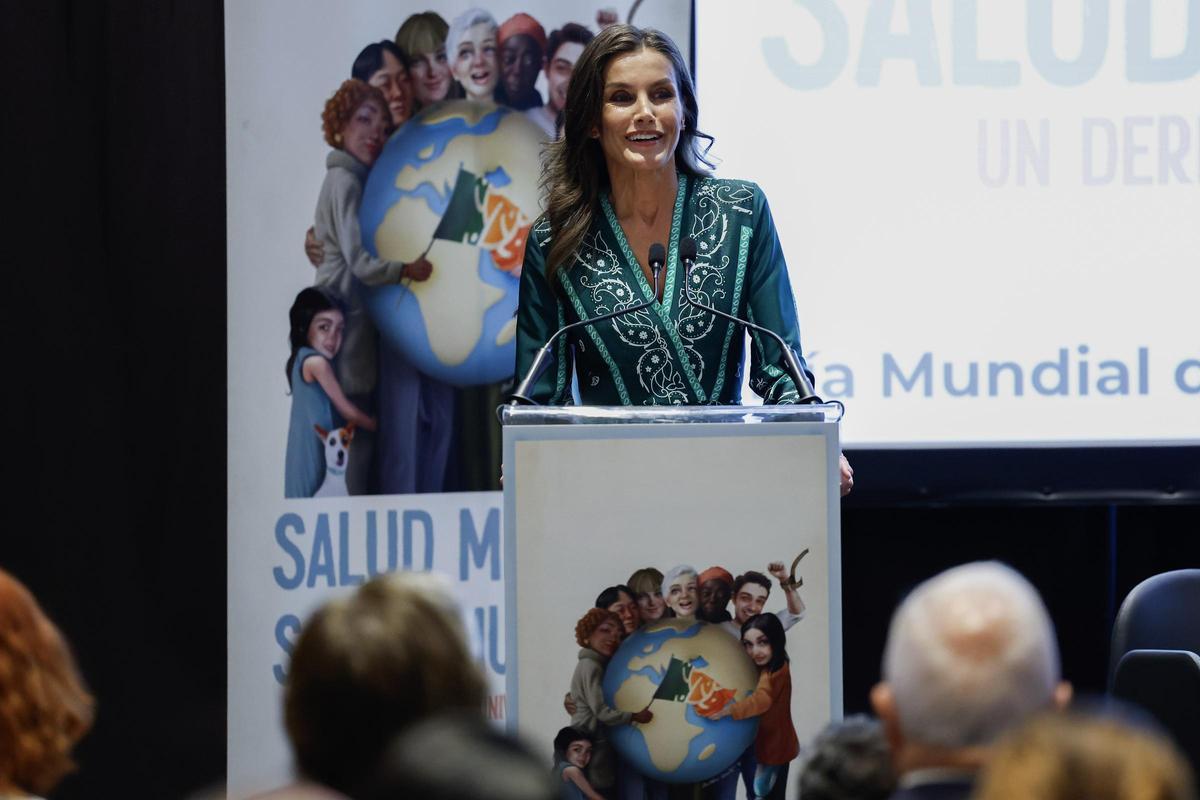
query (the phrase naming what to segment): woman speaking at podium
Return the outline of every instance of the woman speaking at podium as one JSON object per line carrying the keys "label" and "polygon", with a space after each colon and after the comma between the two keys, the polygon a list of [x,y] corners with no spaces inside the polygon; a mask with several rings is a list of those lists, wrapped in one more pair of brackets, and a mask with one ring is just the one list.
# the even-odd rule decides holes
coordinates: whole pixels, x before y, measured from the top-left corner
{"label": "woman speaking at podium", "polygon": [[[573,366],[582,403],[595,405],[736,404],[740,401],[744,338],[740,325],[697,306],[708,306],[776,332],[792,349],[811,387],[812,377],[803,361],[794,300],[779,240],[763,193],[754,182],[712,178],[701,142],[712,139],[697,129],[698,108],[691,76],[674,42],[658,31],[612,24],[589,42],[576,64],[568,89],[561,138],[548,145],[543,183],[547,210],[533,227],[525,250],[517,325],[517,380],[529,373],[538,350],[564,325],[630,309],[598,323],[577,327],[555,341],[553,362],[529,388],[527,398],[542,404],[570,403]],[[769,336],[751,332],[750,386],[767,404],[797,402],[803,390],[789,374],[783,349]],[[843,462],[842,493],[849,489],[849,466]],[[650,259],[665,261],[660,281]],[[657,258],[651,253],[654,244],[664,246]]]}

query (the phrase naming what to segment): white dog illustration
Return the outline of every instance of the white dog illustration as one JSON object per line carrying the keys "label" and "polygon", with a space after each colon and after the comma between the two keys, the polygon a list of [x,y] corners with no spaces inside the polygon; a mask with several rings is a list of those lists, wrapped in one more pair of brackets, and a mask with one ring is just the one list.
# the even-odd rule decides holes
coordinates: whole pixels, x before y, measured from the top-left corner
{"label": "white dog illustration", "polygon": [[350,446],[353,438],[354,422],[329,432],[318,425],[314,425],[316,435],[322,440],[324,447],[326,470],[324,480],[313,497],[339,497],[348,495],[345,478]]}

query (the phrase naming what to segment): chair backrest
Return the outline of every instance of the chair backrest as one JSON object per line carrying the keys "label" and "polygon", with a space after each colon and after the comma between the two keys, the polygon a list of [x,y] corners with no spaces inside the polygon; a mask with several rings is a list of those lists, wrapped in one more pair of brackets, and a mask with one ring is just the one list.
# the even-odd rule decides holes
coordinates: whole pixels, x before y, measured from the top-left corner
{"label": "chair backrest", "polygon": [[1124,655],[1131,650],[1182,650],[1200,654],[1200,569],[1184,569],[1159,574],[1142,581],[1127,596],[1121,606],[1114,624],[1111,645],[1108,677],[1109,689],[1113,688],[1117,666]]}
{"label": "chair backrest", "polygon": [[1171,736],[1189,760],[1196,775],[1200,775],[1200,655],[1187,650],[1162,650],[1136,649],[1124,654],[1117,666],[1112,693],[1114,697],[1137,704],[1152,714]]}

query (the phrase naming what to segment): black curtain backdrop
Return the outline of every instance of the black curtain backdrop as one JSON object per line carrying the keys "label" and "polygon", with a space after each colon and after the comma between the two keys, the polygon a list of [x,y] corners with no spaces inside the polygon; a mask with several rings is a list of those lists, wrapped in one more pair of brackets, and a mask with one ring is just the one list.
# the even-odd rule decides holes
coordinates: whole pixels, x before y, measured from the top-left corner
{"label": "black curtain backdrop", "polygon": [[[17,413],[10,417],[8,519],[0,538],[0,564],[27,583],[73,643],[84,673],[99,701],[96,727],[78,749],[80,771],[63,783],[54,798],[183,798],[220,782],[224,771],[226,587],[226,314],[223,20],[220,2],[168,0],[70,3],[45,1],[7,7],[4,28],[8,80],[4,125],[12,146],[5,172],[9,208],[4,264],[16,290],[5,302],[9,351],[18,357],[5,382]],[[1088,503],[1016,494],[1013,500],[894,502],[872,488],[871,459],[863,458],[858,489],[843,512],[844,683],[846,711],[866,710],[868,688],[876,681],[890,612],[905,590],[944,567],[978,558],[1002,558],[1028,575],[1043,593],[1057,625],[1067,676],[1085,693],[1104,689],[1109,629],[1116,604],[1138,580],[1165,569],[1200,565],[1200,508],[1194,501],[1136,504],[1093,495]],[[884,458],[923,462],[921,452]]]}
{"label": "black curtain backdrop", "polygon": [[223,8],[221,3],[154,0],[106,3],[37,1],[4,5],[5,126],[10,147],[4,173],[7,204],[5,273],[17,290],[6,297],[7,325],[17,360],[4,381],[14,406],[8,508],[0,545],[0,563],[26,583],[69,638],[98,701],[97,725],[76,751],[81,768],[53,793],[54,798],[181,798],[198,788],[221,781],[224,772],[226,347]]}

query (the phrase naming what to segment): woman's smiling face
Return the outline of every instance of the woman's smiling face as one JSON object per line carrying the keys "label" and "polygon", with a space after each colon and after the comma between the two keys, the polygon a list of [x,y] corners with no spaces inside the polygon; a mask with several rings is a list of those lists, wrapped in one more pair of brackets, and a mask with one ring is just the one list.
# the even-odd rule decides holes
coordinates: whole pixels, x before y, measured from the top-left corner
{"label": "woman's smiling face", "polygon": [[628,169],[641,171],[674,168],[674,158],[679,139],[684,110],[680,100],[676,76],[670,60],[655,50],[647,48],[614,57],[605,70],[600,128],[592,134],[599,138],[609,171]]}

